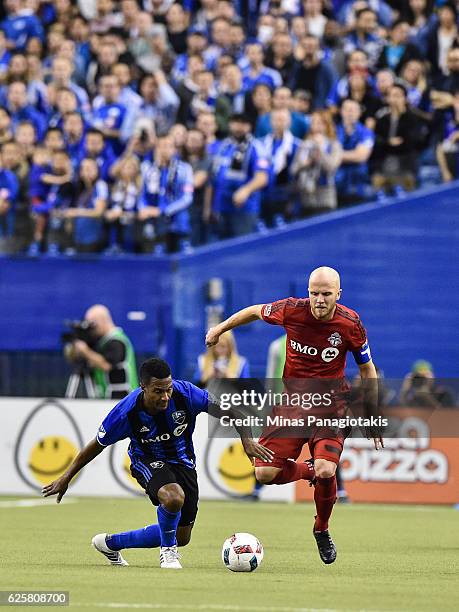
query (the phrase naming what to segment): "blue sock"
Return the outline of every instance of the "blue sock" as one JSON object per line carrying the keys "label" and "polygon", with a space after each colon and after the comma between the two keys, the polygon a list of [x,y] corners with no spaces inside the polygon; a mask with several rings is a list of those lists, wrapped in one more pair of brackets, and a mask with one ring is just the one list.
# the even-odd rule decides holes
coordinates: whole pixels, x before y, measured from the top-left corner
{"label": "blue sock", "polygon": [[161,547],[170,547],[176,545],[176,532],[179,521],[181,515],[181,511],[174,513],[167,510],[161,505],[157,509],[158,522],[160,531]]}
{"label": "blue sock", "polygon": [[147,526],[142,529],[125,532],[111,535],[106,538],[106,545],[112,550],[116,551],[127,548],[152,548],[159,547],[161,542],[160,531],[160,526],[157,524]]}

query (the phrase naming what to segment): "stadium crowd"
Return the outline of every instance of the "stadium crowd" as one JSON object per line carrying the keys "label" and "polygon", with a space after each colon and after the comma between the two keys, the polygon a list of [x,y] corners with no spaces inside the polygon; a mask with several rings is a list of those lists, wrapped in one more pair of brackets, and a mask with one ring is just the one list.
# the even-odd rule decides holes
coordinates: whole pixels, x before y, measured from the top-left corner
{"label": "stadium crowd", "polygon": [[393,194],[401,197],[417,187],[458,177],[459,105],[459,41],[456,5],[438,0],[185,0],[181,3],[170,0],[4,0],[0,28],[0,250],[33,255],[84,252],[171,252],[272,227],[282,227],[291,220]]}

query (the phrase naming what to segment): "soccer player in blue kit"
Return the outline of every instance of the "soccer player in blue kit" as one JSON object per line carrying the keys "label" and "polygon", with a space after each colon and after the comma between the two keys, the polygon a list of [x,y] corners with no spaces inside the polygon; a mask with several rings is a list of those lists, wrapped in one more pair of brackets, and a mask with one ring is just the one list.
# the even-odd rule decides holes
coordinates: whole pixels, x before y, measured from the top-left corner
{"label": "soccer player in blue kit", "polygon": [[[44,497],[57,494],[58,504],[66,492],[70,482],[81,469],[101,453],[105,447],[127,438],[131,440],[128,450],[131,462],[131,473],[145,490],[153,504],[157,506],[158,523],[137,530],[110,535],[105,533],[97,534],[92,540],[92,545],[114,565],[123,566],[129,565],[122,556],[120,550],[127,548],[151,548],[160,547],[160,568],[181,569],[177,547],[188,545],[197,512],[199,496],[192,437],[197,415],[202,412],[218,414],[221,408],[207,392],[186,381],[172,379],[170,367],[165,361],[153,357],[142,364],[140,370],[140,387],[133,391],[113,408],[100,426],[97,434],[76,457],[66,472],[60,478],[41,489]],[[247,430],[238,430],[245,451],[249,458],[257,458],[271,462],[272,452],[255,442]]]}

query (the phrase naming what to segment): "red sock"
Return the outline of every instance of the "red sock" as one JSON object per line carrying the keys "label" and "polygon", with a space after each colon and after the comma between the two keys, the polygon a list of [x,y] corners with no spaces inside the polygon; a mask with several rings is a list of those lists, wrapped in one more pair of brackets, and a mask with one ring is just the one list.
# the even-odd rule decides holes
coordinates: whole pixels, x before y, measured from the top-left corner
{"label": "red sock", "polygon": [[336,500],[336,494],[337,490],[336,483],[336,477],[334,476],[330,478],[322,478],[318,477],[315,487],[314,498],[316,506],[317,514],[314,527],[314,531],[323,531],[328,529],[328,521],[331,515],[334,504]]}
{"label": "red sock", "polygon": [[312,480],[315,476],[314,468],[308,463],[291,461],[286,460],[282,469],[269,484],[283,484],[296,481],[301,479]]}

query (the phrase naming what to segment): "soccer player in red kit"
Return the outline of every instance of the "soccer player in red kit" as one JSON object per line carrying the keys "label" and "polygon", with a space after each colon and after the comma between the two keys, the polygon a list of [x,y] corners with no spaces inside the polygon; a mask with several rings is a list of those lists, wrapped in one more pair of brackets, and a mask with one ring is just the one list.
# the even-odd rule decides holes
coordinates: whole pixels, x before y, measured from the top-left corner
{"label": "soccer player in red kit", "polygon": [[[217,344],[221,334],[236,327],[261,319],[268,323],[283,326],[287,334],[286,360],[283,373],[284,381],[295,379],[344,379],[347,352],[352,352],[362,379],[376,379],[377,375],[371,356],[365,330],[356,312],[337,303],[341,295],[339,272],[329,267],[320,267],[312,272],[309,279],[309,299],[287,298],[270,304],[250,306],[236,313],[207,332],[206,345],[211,346]],[[328,565],[336,560],[336,548],[328,530],[328,523],[336,498],[336,468],[339,463],[345,436],[340,432],[335,435],[328,430],[323,438],[319,433],[309,438],[262,436],[259,442],[275,453],[271,463],[255,460],[255,473],[258,481],[263,484],[282,484],[302,479],[311,480],[315,485],[314,498],[317,511],[313,531],[322,561]],[[306,441],[309,445],[312,461],[296,462]],[[373,437],[376,449],[383,448],[383,441],[377,432]]]}

